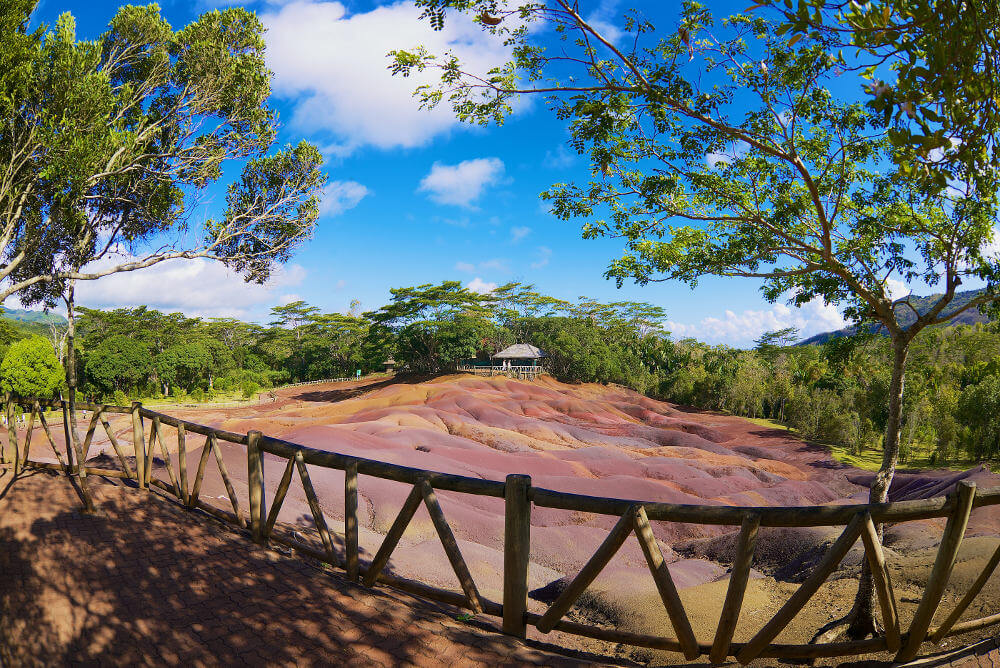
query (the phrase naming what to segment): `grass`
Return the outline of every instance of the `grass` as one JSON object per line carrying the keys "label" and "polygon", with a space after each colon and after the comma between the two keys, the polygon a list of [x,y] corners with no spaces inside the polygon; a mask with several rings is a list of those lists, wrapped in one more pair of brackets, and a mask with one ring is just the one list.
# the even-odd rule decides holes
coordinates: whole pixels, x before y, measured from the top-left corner
{"label": "grass", "polygon": [[[901,462],[898,468],[921,470],[944,469],[964,470],[979,463],[978,461],[966,459],[939,460],[931,461],[936,448],[931,444],[918,442],[912,446],[910,456],[906,462]],[[859,453],[853,453],[849,446],[813,441],[809,441],[828,449],[835,461],[866,471],[878,471],[882,462],[882,449],[866,448]],[[786,431],[807,440],[794,429],[775,420],[763,418],[743,418],[757,425]]]}

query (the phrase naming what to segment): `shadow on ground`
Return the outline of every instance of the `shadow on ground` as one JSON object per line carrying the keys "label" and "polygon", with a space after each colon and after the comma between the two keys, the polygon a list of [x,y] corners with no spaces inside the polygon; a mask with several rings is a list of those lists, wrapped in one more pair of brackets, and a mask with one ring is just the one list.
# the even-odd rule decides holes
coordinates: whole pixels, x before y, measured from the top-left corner
{"label": "shadow on ground", "polygon": [[103,482],[92,485],[101,511],[88,516],[75,510],[75,495],[63,477],[33,472],[9,485],[0,477],[0,482],[0,558],[0,666],[87,664],[91,665],[182,664],[351,664],[496,665],[509,662],[574,665],[605,657],[555,655],[497,634],[484,633],[454,619],[455,611],[398,593],[367,589],[313,568],[300,559],[258,548],[241,535],[156,496]]}

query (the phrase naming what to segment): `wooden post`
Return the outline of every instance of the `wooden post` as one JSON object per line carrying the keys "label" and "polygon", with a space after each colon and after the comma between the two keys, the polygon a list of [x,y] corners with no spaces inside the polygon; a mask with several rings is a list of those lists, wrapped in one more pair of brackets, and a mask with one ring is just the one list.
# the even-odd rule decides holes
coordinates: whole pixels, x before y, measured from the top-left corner
{"label": "wooden post", "polygon": [[13,457],[15,475],[20,473],[20,454],[14,412],[14,404],[12,395],[9,392],[6,396],[6,414],[8,441],[9,451],[7,457]]}
{"label": "wooden post", "polygon": [[131,410],[133,433],[133,443],[134,455],[136,463],[136,476],[138,484],[141,489],[148,489],[145,466],[145,455],[144,430],[140,413],[141,403],[136,401],[132,403]]}
{"label": "wooden post", "polygon": [[530,555],[531,506],[529,496],[531,476],[513,474],[506,476],[505,493],[505,526],[504,549],[503,603],[503,632],[524,639],[527,627],[524,617],[527,607],[528,579],[528,570]]}
{"label": "wooden post", "polygon": [[263,543],[264,510],[264,484],[262,452],[259,445],[262,435],[260,431],[255,430],[248,432],[248,474],[250,521],[251,532],[254,542]]}
{"label": "wooden post", "polygon": [[421,503],[423,498],[422,491],[422,484],[415,484],[411,491],[378,550],[372,560],[363,579],[363,583],[369,587],[376,583],[378,578]]}
{"label": "wooden post", "polygon": [[962,480],[957,484],[955,496],[956,504],[954,510],[948,519],[937,555],[922,598],[910,625],[906,643],[896,657],[896,661],[905,663],[911,661],[917,654],[921,645],[925,639],[931,622],[951,574],[970,517],[976,490],[976,483]]}
{"label": "wooden post", "polygon": [[178,454],[179,482],[183,503],[190,507],[190,497],[188,481],[187,468],[186,437],[185,428],[183,423],[178,423],[177,430]]}
{"label": "wooden post", "polygon": [[737,542],[727,593],[709,657],[712,663],[723,663],[729,652],[732,639],[739,617],[749,578],[760,521],[759,514],[749,514],[743,521]]}
{"label": "wooden post", "polygon": [[358,515],[358,466],[356,460],[351,460],[345,468],[345,537],[346,565],[347,577],[354,582],[359,580],[359,538]]}
{"label": "wooden post", "polygon": [[[8,445],[6,442],[0,441],[0,464],[6,463],[8,456]],[[3,399],[6,405],[10,404],[11,397],[10,393],[6,393]]]}
{"label": "wooden post", "polygon": [[890,576],[881,542],[870,513],[865,515],[865,524],[862,537],[868,564],[871,571],[882,614],[888,651],[898,651],[901,646],[901,635],[897,607]]}
{"label": "wooden post", "polygon": [[698,643],[676,588],[649,524],[648,518],[643,508],[639,505],[633,521],[634,529],[653,577],[662,601],[676,633],[684,656],[689,661],[698,657],[700,653]]}

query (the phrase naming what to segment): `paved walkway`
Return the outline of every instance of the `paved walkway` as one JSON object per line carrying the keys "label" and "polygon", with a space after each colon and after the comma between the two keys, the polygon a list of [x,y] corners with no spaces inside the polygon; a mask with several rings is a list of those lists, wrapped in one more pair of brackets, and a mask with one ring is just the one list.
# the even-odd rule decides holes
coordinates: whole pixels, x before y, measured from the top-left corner
{"label": "paved walkway", "polygon": [[88,664],[113,665],[451,665],[582,665],[588,656],[568,657],[457,621],[450,610],[397,592],[368,589],[319,571],[301,560],[256,547],[249,540],[211,520],[204,520],[155,495],[105,484],[92,484],[101,512],[93,516],[80,515],[73,491],[64,478],[32,472],[10,485],[10,472],[0,471],[0,666]]}

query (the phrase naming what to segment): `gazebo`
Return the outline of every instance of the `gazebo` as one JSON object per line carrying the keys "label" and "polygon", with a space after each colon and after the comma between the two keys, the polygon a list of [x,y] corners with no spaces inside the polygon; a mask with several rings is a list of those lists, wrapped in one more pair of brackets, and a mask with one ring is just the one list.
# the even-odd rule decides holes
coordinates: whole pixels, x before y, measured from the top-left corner
{"label": "gazebo", "polygon": [[542,362],[548,355],[540,349],[530,344],[521,343],[510,346],[503,350],[490,356],[489,365],[482,365],[474,360],[459,362],[456,370],[475,374],[492,376],[499,375],[522,379],[532,379],[545,372]]}
{"label": "gazebo", "polygon": [[541,360],[548,356],[545,352],[530,344],[522,343],[512,345],[492,356],[494,360],[500,360],[502,366],[507,367],[519,366],[538,367],[542,366]]}

